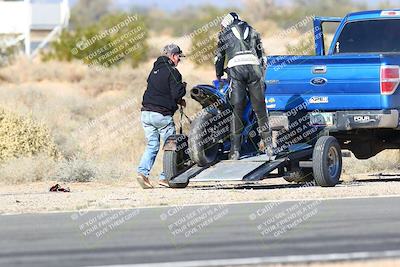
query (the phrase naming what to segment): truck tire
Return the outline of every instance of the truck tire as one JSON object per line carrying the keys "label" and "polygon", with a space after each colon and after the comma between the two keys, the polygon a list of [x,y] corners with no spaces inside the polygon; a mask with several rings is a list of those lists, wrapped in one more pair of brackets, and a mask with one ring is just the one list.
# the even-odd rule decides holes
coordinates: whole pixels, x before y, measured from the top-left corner
{"label": "truck tire", "polygon": [[189,153],[190,157],[194,163],[201,167],[209,165],[213,163],[217,160],[219,148],[218,144],[216,140],[212,138],[212,124],[211,120],[213,116],[212,114],[205,112],[192,122],[190,131],[188,139]]}
{"label": "truck tire", "polygon": [[164,151],[163,160],[163,168],[164,174],[167,180],[170,187],[173,188],[186,188],[189,183],[189,179],[187,182],[183,183],[175,183],[172,178],[174,178],[185,170],[185,166],[184,163],[181,158],[176,151]]}
{"label": "truck tire", "polygon": [[292,183],[296,183],[300,184],[310,182],[314,180],[313,173],[312,169],[303,169],[303,170],[291,172],[288,173],[283,177],[287,182]]}
{"label": "truck tire", "polygon": [[323,136],[318,139],[314,148],[313,155],[313,172],[317,185],[324,187],[333,187],[338,184],[341,175],[342,167],[342,157],[341,150],[340,146],[338,142],[335,137],[329,136]]}

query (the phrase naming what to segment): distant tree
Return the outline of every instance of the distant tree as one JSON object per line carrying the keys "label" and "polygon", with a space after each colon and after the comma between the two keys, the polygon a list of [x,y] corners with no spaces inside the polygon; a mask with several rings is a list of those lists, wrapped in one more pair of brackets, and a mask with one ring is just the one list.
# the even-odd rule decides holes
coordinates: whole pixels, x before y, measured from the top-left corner
{"label": "distant tree", "polygon": [[[358,2],[354,0],[327,0],[323,1],[313,0],[299,0],[294,2],[294,10],[292,16],[291,16],[294,22],[299,21],[305,17],[310,16],[332,16],[343,17],[349,13],[354,12],[365,10],[369,8],[366,2]],[[324,33],[333,33],[336,31],[338,24],[334,23],[329,23],[324,26]],[[309,29],[301,29],[304,30],[311,30]]]}
{"label": "distant tree", "polygon": [[2,67],[11,64],[15,59],[23,47],[22,42],[19,42],[12,45],[7,44],[7,39],[5,36],[4,38],[0,38],[0,67]]}
{"label": "distant tree", "polygon": [[195,24],[191,23],[186,26],[190,25],[189,32],[186,32],[191,39],[190,58],[195,64],[200,65],[209,64],[213,64],[217,47],[217,39],[218,33],[221,27],[220,23],[222,19],[230,10],[218,9],[211,7],[204,7],[199,10],[198,16]]}
{"label": "distant tree", "polygon": [[379,1],[378,6],[379,9],[385,9],[395,8],[399,7],[395,5],[388,0],[383,0],[385,1]]}
{"label": "distant tree", "polygon": [[76,4],[71,11],[71,23],[72,27],[76,28],[81,27],[85,27],[96,22],[104,15],[110,11],[111,3],[112,5],[113,0],[95,0],[97,1],[89,0],[79,0]]}
{"label": "distant tree", "polygon": [[[318,0],[291,0],[284,4],[278,4],[273,0],[246,0],[244,2],[246,17],[247,20],[254,23],[260,21],[271,20],[278,24],[279,28],[290,28],[307,17],[315,15],[316,16],[343,16],[350,12],[368,9],[368,5],[365,3],[352,0],[326,0],[322,1]],[[303,31],[308,31],[309,29],[304,28]]]}
{"label": "distant tree", "polygon": [[242,0],[243,3],[245,7],[246,12],[246,19],[250,22],[257,22],[263,20],[269,19],[270,18],[278,11],[278,7],[276,5],[275,0]]}
{"label": "distant tree", "polygon": [[368,9],[368,5],[364,2],[359,2],[352,0],[326,0],[322,1],[318,0],[297,0],[293,2],[293,6],[297,14],[300,16],[314,15],[319,16],[343,16],[349,13]]}
{"label": "distant tree", "polygon": [[133,15],[121,13],[119,14],[112,14],[104,16],[96,23],[85,27],[80,27],[75,30],[64,30],[59,38],[50,44],[50,50],[41,55],[43,60],[51,60],[70,61],[74,59],[80,60],[84,63],[93,66],[100,66],[107,68],[115,65],[123,61],[127,61],[135,68],[139,63],[147,59],[148,53],[148,46],[147,44],[148,32],[144,18],[138,16],[135,21],[128,23],[123,23],[127,20],[128,16],[133,17]]}

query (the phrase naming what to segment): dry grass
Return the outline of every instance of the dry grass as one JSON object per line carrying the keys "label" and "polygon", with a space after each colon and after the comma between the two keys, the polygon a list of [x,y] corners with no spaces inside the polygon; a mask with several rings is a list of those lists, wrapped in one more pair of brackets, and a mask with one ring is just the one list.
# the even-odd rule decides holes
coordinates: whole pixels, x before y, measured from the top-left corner
{"label": "dry grass", "polygon": [[[40,179],[26,168],[15,168],[18,164],[18,160],[3,164],[3,171],[8,173],[0,181],[11,183],[31,181],[58,179],[64,181],[78,181],[116,179],[135,175],[136,166],[144,149],[145,142],[140,121],[141,98],[146,87],[146,80],[148,73],[152,66],[152,62],[144,63],[136,69],[124,65],[101,72],[89,68],[77,62],[67,64],[56,62],[44,63],[21,60],[9,67],[0,69],[0,107],[10,110],[21,116],[29,115],[33,120],[41,122],[49,128],[57,146],[65,160],[56,164],[54,173],[43,175]],[[200,82],[204,83],[212,79],[212,69],[195,69],[191,62],[186,62],[179,67],[188,84],[188,88]],[[199,109],[199,105],[189,101],[188,113],[193,114]],[[35,165],[34,161],[39,159],[35,157],[29,160],[24,158],[19,161],[21,165]],[[161,162],[159,158],[152,175],[157,176],[161,169]]]}
{"label": "dry grass", "polygon": [[[125,64],[102,72],[90,68],[78,62],[69,63],[53,62],[32,62],[21,59],[11,66],[0,69],[0,107],[22,116],[29,116],[35,121],[43,123],[49,131],[65,161],[43,164],[43,158],[24,158],[3,164],[0,169],[1,177],[0,182],[16,183],[31,181],[60,179],[64,181],[109,180],[127,178],[131,179],[136,173],[136,167],[144,150],[145,142],[140,121],[140,109],[142,96],[146,86],[146,79],[154,61],[144,62],[136,70]],[[345,172],[348,174],[364,172],[378,172],[398,169],[399,152],[383,152],[375,158],[367,161],[359,161],[352,159],[345,159]],[[191,62],[185,61],[178,67],[188,83],[188,89],[199,83],[208,83],[214,79],[214,70],[210,67],[197,68]],[[187,96],[188,102],[187,112],[189,116],[196,114],[201,107]],[[284,45],[275,45],[267,39],[264,44],[269,54]],[[161,44],[175,41],[164,36],[159,38],[153,37],[152,43]],[[156,178],[161,170],[161,154],[151,175]],[[20,166],[36,166],[31,170],[27,167],[16,168]],[[177,124],[179,119],[177,114],[175,120]],[[185,124],[186,132],[189,125]],[[47,170],[53,168],[53,173]],[[43,168],[42,172],[37,169]]]}
{"label": "dry grass", "polygon": [[53,179],[56,168],[56,163],[54,159],[45,155],[39,155],[35,156],[23,157],[12,159],[1,165],[0,170],[0,174],[1,182],[8,184],[15,184],[35,182]]}
{"label": "dry grass", "polygon": [[399,171],[400,163],[400,150],[387,150],[380,153],[376,156],[367,160],[358,160],[353,156],[350,158],[344,158],[343,163],[344,173],[350,177],[355,177],[354,174],[370,173],[393,172]]}

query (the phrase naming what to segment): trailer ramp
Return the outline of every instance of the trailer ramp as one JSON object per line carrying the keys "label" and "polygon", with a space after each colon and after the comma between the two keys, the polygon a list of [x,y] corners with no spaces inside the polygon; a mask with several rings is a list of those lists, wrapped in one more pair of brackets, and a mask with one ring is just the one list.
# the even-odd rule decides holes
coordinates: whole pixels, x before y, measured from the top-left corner
{"label": "trailer ramp", "polygon": [[293,146],[287,154],[273,157],[271,158],[266,155],[262,155],[242,158],[239,160],[224,160],[210,166],[200,167],[195,165],[180,175],[172,179],[176,183],[184,183],[189,180],[194,182],[215,181],[257,181],[262,180],[268,176],[273,171],[285,166],[293,160],[297,160],[301,158],[312,156],[312,146],[302,146]]}
{"label": "trailer ramp", "polygon": [[258,156],[256,157],[249,158],[238,160],[228,160],[222,161],[206,169],[196,176],[190,180],[193,181],[211,181],[209,180],[218,181],[239,181],[246,180],[246,177],[254,173],[259,173],[262,175],[260,171],[261,169],[264,170],[271,160],[263,156]]}
{"label": "trailer ramp", "polygon": [[226,160],[216,163],[215,165],[202,167],[195,165],[185,172],[172,179],[176,183],[184,183],[189,180],[194,182],[215,181],[251,181],[262,180],[265,175],[285,164],[286,158],[273,160],[263,155],[249,158],[245,158],[238,160]]}

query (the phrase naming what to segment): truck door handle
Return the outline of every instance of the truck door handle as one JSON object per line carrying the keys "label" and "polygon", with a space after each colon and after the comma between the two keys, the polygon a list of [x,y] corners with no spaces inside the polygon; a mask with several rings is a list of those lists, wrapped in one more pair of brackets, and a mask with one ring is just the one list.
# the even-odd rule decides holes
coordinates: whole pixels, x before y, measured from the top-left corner
{"label": "truck door handle", "polygon": [[312,69],[313,74],[325,74],[327,71],[327,66],[314,66]]}

